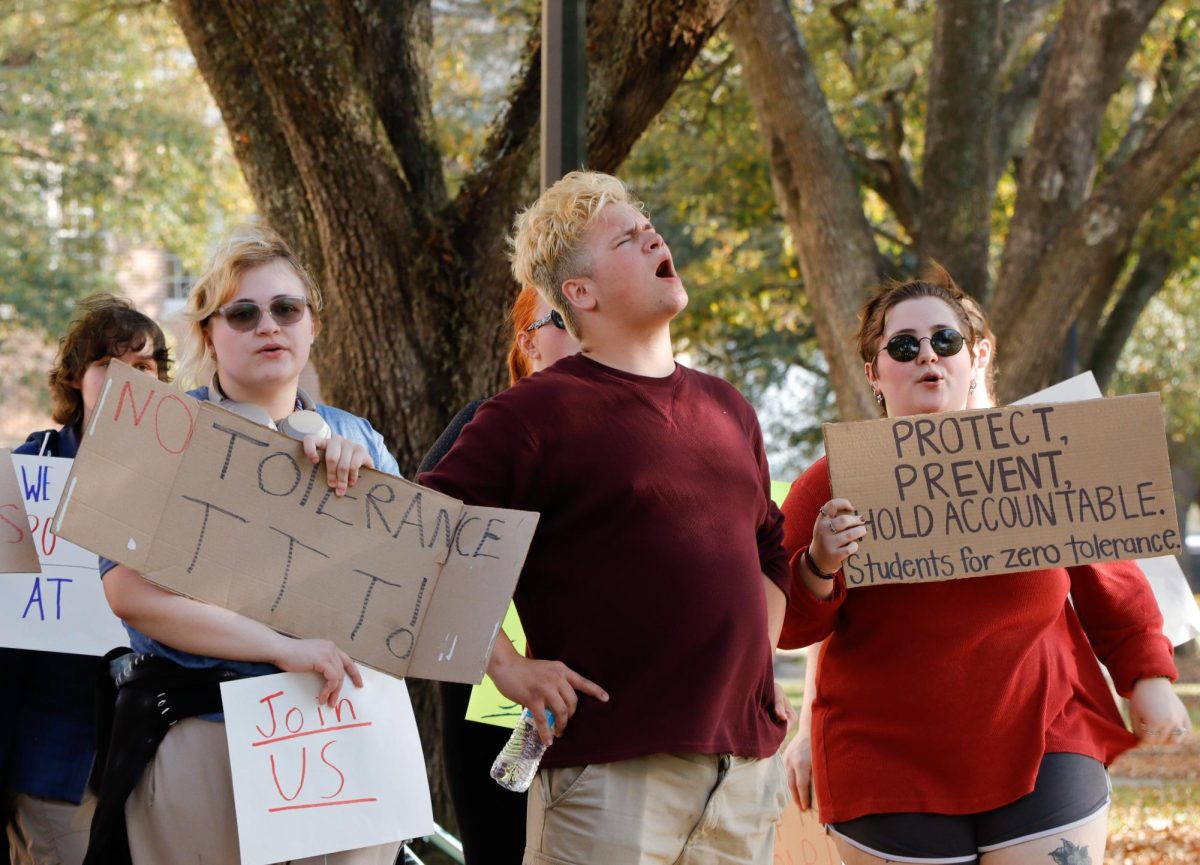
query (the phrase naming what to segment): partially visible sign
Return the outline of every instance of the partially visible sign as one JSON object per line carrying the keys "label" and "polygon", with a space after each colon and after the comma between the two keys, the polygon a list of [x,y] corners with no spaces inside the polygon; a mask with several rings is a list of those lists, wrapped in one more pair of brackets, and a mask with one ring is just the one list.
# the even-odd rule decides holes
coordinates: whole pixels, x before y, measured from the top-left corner
{"label": "partially visible sign", "polygon": [[0,449],[0,574],[38,572],[39,560],[24,502],[25,498],[10,457],[12,452],[8,449]]}
{"label": "partially visible sign", "polygon": [[[1136,562],[1145,574],[1164,619],[1163,632],[1176,647],[1200,636],[1200,608],[1175,555],[1161,557],[1143,559]],[[1087,371],[1019,401],[1015,405],[1054,402],[1069,402],[1102,398],[1102,393],[1092,373]]]}
{"label": "partially visible sign", "polygon": [[[513,702],[500,693],[490,676],[485,675],[482,682],[472,688],[465,716],[467,720],[490,724],[511,729],[515,727],[522,713],[523,707]],[[503,623],[503,629],[519,654],[525,654],[526,640],[519,616],[514,605],[510,605]]]}
{"label": "partially visible sign", "polygon": [[414,716],[404,682],[362,667],[364,687],[358,690],[348,679],[335,709],[315,702],[324,679],[313,673],[285,673],[226,682],[221,685],[242,864],[259,865],[390,843],[431,834],[434,825],[424,759]]}
{"label": "partially visible sign", "polygon": [[1160,402],[1157,393],[1072,403],[969,410],[823,426],[833,493],[854,502],[869,528],[857,554],[846,560],[845,573],[849,588],[892,582],[932,581],[1165,555],[1181,551]]}
{"label": "partially visible sign", "polygon": [[773,865],[842,865],[842,861],[834,843],[822,824],[818,821],[815,808],[802,812],[793,798],[789,798],[789,802],[780,820],[776,825],[776,840]]}
{"label": "partially visible sign", "polygon": [[326,484],[326,468],[309,462],[300,443],[209,403],[204,403],[115,361],[83,439],[56,521],[56,532],[136,571],[168,589],[236,611],[286,633],[330,639],[357,660],[393,674],[478,683],[535,530],[538,515],[521,511],[467,507],[457,500],[378,471],[364,468],[350,493],[338,498]]}
{"label": "partially visible sign", "polygon": [[53,515],[66,486],[72,460],[59,458],[0,454],[0,467],[12,466],[20,482],[22,505],[28,516],[28,536],[33,539],[41,566],[30,573],[0,575],[0,646],[87,655],[103,655],[113,648],[128,644],[128,637],[118,618],[112,612],[104,596],[97,555],[56,536],[52,529]]}

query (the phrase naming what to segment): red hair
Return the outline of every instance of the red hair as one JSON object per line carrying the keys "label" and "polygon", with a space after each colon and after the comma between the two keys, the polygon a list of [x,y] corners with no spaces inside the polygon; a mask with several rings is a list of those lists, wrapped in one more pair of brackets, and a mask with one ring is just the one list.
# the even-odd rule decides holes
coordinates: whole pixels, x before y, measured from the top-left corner
{"label": "red hair", "polygon": [[513,326],[513,340],[508,355],[508,365],[510,376],[510,384],[514,384],[522,378],[531,374],[533,370],[529,359],[521,349],[518,338],[534,320],[539,298],[538,292],[531,286],[527,285],[521,289],[513,305],[510,316]]}

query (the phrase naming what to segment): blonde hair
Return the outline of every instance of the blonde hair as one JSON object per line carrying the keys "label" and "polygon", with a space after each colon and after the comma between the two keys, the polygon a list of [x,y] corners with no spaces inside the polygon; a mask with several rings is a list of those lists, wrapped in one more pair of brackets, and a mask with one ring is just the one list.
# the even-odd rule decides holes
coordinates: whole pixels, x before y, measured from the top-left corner
{"label": "blonde hair", "polygon": [[205,337],[212,315],[233,297],[239,287],[240,278],[244,273],[277,260],[286,262],[303,284],[313,322],[314,334],[320,330],[319,312],[323,304],[320,290],[314,278],[303,266],[287,243],[270,228],[262,224],[243,224],[232,229],[216,250],[204,273],[191,288],[181,315],[187,326],[179,348],[178,383],[185,388],[207,385],[215,369],[214,360],[208,352]]}
{"label": "blonde hair", "polygon": [[562,290],[563,282],[573,277],[589,275],[591,264],[584,251],[584,236],[608,204],[626,204],[644,212],[644,206],[618,178],[603,173],[588,171],[572,171],[548,188],[532,205],[516,217],[510,242],[513,275],[520,285],[533,285],[552,308],[557,309],[564,319],[569,333],[579,339],[578,321]]}

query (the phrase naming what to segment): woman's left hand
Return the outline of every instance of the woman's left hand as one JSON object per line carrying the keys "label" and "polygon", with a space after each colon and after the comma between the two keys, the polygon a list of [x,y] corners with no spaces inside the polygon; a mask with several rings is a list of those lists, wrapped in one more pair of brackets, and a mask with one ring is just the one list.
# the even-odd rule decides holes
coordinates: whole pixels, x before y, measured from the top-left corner
{"label": "woman's left hand", "polygon": [[1174,691],[1170,681],[1164,677],[1139,679],[1135,684],[1130,699],[1130,715],[1134,733],[1146,744],[1180,744],[1192,729],[1186,708]]}
{"label": "woman's left hand", "polygon": [[374,464],[365,445],[336,435],[328,438],[322,438],[312,435],[306,435],[303,440],[303,447],[306,454],[314,464],[320,463],[320,451],[324,450],[328,485],[333,488],[337,496],[344,496],[348,488],[356,483],[360,467],[364,466],[373,468]]}

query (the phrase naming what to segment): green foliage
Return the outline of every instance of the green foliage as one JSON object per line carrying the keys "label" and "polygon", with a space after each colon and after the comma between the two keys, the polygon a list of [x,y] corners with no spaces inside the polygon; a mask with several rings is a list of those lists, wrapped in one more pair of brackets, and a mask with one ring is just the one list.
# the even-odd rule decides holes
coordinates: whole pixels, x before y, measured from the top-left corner
{"label": "green foliage", "polygon": [[13,326],[33,327],[59,334],[77,296],[114,287],[115,250],[120,242],[150,243],[171,250],[193,269],[200,265],[214,225],[236,212],[248,213],[251,206],[215,108],[178,31],[160,4],[129,5],[124,11],[94,0],[13,0],[0,19],[0,335]]}

